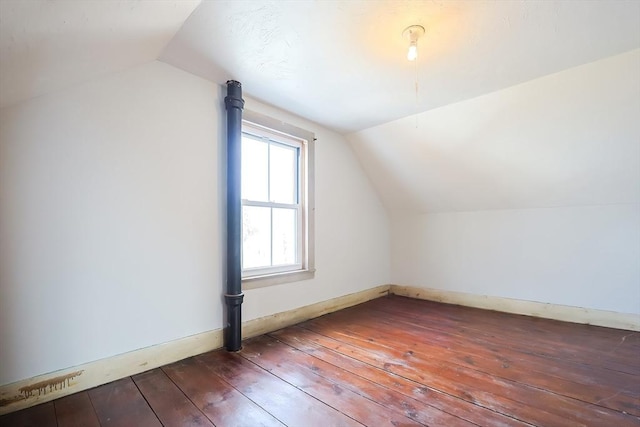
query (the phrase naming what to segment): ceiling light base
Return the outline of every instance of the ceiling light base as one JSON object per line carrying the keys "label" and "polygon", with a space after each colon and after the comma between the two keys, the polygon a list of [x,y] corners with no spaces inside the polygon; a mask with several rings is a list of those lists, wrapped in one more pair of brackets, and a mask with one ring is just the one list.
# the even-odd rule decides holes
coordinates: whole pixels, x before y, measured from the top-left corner
{"label": "ceiling light base", "polygon": [[415,42],[418,39],[425,34],[425,29],[423,26],[419,25],[412,25],[408,27],[402,32],[402,36],[407,39],[411,42]]}

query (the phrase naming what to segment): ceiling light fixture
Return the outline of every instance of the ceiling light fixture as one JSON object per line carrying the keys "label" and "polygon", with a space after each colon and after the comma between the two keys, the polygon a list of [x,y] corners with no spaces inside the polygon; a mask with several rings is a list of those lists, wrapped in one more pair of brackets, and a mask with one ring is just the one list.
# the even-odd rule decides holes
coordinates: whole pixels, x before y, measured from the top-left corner
{"label": "ceiling light fixture", "polygon": [[407,56],[408,61],[415,61],[418,55],[417,46],[417,42],[420,37],[425,34],[425,28],[420,25],[413,25],[406,28],[402,33],[403,37],[409,40],[409,46]]}

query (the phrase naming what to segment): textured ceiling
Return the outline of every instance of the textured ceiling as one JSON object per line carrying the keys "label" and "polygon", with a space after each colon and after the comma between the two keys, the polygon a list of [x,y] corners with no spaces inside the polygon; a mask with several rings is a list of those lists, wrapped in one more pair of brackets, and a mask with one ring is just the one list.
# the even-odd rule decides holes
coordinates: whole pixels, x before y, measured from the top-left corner
{"label": "textured ceiling", "polygon": [[5,106],[46,93],[84,82],[107,73],[120,71],[136,65],[155,60],[201,0],[151,1],[77,0],[0,0],[0,107]]}
{"label": "textured ceiling", "polygon": [[[165,62],[220,83],[230,78],[242,81],[246,94],[341,131],[359,130],[402,117],[501,89],[542,76],[640,47],[640,1],[482,1],[422,1],[388,0],[381,1],[204,1],[190,17],[159,58]],[[411,23],[426,26],[426,35],[419,43],[418,79],[419,89],[417,98],[414,88],[416,69],[406,59],[407,44],[400,34]]]}
{"label": "textured ceiling", "polygon": [[440,212],[630,204],[640,204],[640,48],[622,54],[553,74],[502,90],[359,131],[347,136],[359,158],[361,164],[390,212]]}
{"label": "textured ceiling", "polygon": [[[406,0],[352,1],[97,0],[0,0],[0,107],[74,85],[156,59],[221,84],[231,78],[242,82],[247,95],[346,133],[363,166],[389,210],[432,211],[499,209],[638,202],[640,198],[640,130],[638,116],[640,97],[640,22],[640,1],[522,1],[410,1]],[[406,60],[407,43],[400,34],[412,23],[426,26],[426,35],[420,40],[417,67]]]}
{"label": "textured ceiling", "polygon": [[[640,1],[481,1],[415,1],[401,0],[361,1],[244,1],[174,0],[0,0],[0,107],[159,58],[168,63],[221,84],[230,78],[242,81],[246,94],[341,131],[354,131],[480,95],[561,70],[640,47]],[[428,31],[420,41],[417,68],[405,59],[407,44],[400,34],[409,24],[422,24]],[[416,76],[420,86],[416,97]]]}

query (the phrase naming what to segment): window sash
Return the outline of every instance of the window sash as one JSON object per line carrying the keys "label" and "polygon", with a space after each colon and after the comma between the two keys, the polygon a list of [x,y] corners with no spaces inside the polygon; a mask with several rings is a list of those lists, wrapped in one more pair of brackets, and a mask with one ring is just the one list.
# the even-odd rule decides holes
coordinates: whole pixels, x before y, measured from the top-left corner
{"label": "window sash", "polygon": [[[303,269],[304,265],[302,256],[304,252],[301,247],[304,243],[303,227],[302,220],[302,207],[298,204],[289,204],[262,202],[258,202],[243,200],[243,207],[261,207],[271,209],[270,216],[271,221],[270,232],[271,235],[269,240],[270,246],[270,265],[250,268],[243,267],[243,277],[250,277],[281,272],[300,270]],[[273,209],[288,209],[296,211],[296,236],[295,263],[273,265],[273,246],[274,242],[273,235]]]}
{"label": "window sash", "polygon": [[[306,223],[304,207],[306,186],[305,165],[306,158],[304,149],[306,141],[270,130],[251,123],[244,122],[242,136],[256,140],[263,141],[269,144],[267,160],[267,198],[270,199],[271,187],[271,166],[270,151],[272,145],[289,147],[297,149],[297,155],[295,161],[295,203],[282,203],[266,201],[243,199],[242,206],[262,207],[271,209],[270,216],[271,220],[270,231],[270,261],[272,265],[252,268],[243,267],[241,275],[245,278],[287,272],[302,271],[306,266]],[[274,243],[273,234],[273,209],[288,209],[295,210],[296,216],[295,239],[296,243],[295,256],[295,264],[273,265],[273,247]]]}

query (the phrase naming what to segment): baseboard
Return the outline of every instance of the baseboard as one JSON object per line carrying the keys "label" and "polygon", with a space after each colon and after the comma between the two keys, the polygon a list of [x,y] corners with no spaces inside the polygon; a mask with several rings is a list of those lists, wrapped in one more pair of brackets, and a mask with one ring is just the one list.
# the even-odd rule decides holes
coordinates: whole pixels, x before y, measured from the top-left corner
{"label": "baseboard", "polygon": [[[291,310],[243,322],[243,339],[264,334],[313,318],[384,296],[390,293],[396,295],[543,318],[636,331],[640,331],[640,316],[638,315],[583,308],[440,290],[397,285],[385,285]],[[222,347],[223,343],[223,331],[218,329],[73,367],[0,386],[0,415],[19,410],[104,384],[121,378],[133,375]]]}
{"label": "baseboard", "polygon": [[530,316],[583,324],[593,325],[635,331],[640,331],[640,315],[577,307],[512,299],[500,297],[472,294],[442,290],[396,285],[391,285],[389,292],[395,295],[459,305]]}
{"label": "baseboard", "polygon": [[[133,375],[222,347],[223,343],[223,330],[217,329],[165,343],[137,350],[92,362],[0,386],[0,415],[12,412],[79,392],[122,378]],[[243,323],[243,338],[252,337],[270,332],[316,317],[387,295],[389,291],[389,285],[384,285],[375,288],[335,298],[330,300],[248,321]]]}
{"label": "baseboard", "polygon": [[29,407],[101,385],[122,378],[133,375],[221,347],[223,340],[222,330],[218,329],[183,338],[165,343],[106,358],[9,384],[0,387],[0,415]]}
{"label": "baseboard", "polygon": [[317,317],[384,296],[389,295],[389,285],[383,285],[374,288],[325,301],[272,315],[249,321],[243,324],[243,338],[247,338],[264,334]]}

